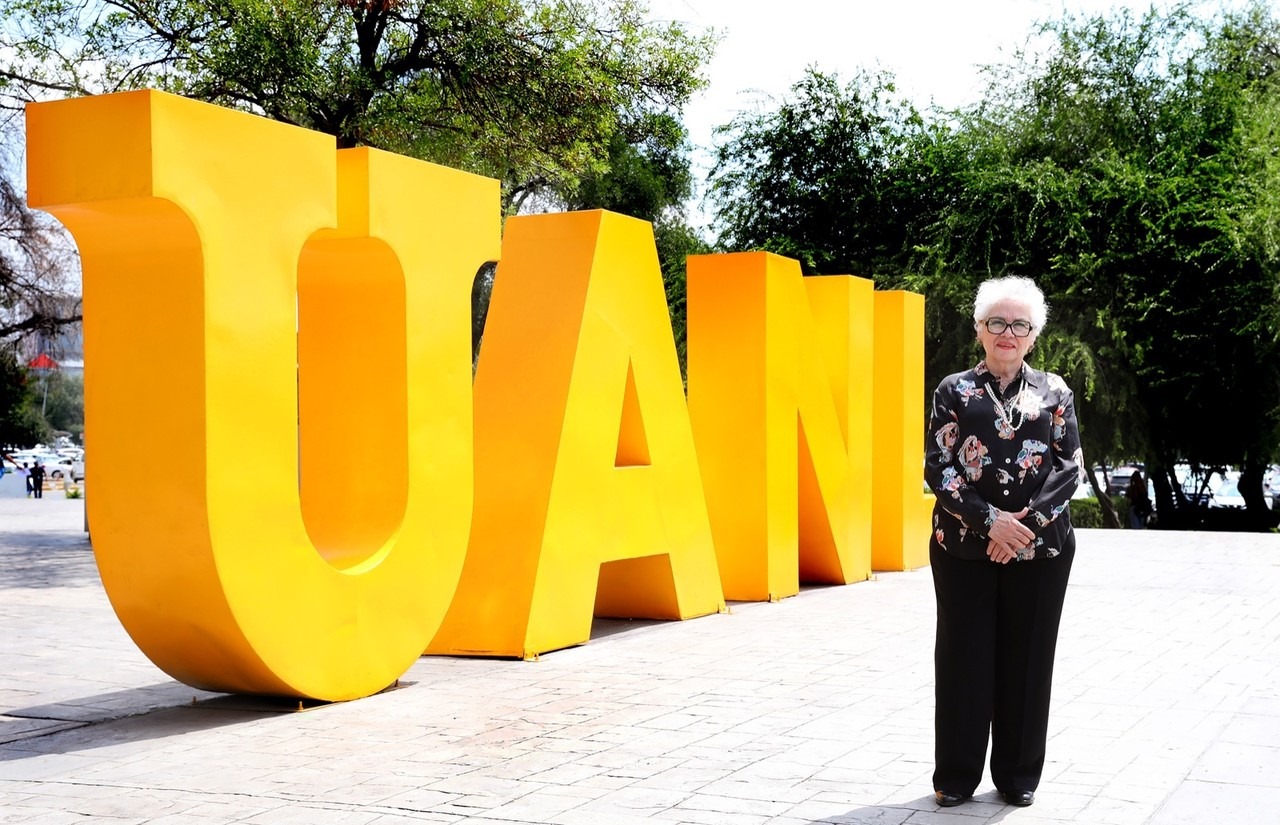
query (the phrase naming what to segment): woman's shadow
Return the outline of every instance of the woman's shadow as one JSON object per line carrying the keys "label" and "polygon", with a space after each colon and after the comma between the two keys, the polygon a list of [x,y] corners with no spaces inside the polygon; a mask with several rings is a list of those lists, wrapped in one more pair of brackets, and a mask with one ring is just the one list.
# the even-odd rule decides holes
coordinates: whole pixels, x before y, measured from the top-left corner
{"label": "woman's shadow", "polygon": [[[961,805],[953,808],[942,808],[936,804],[933,793],[895,805],[862,806],[843,812],[824,815],[820,818],[811,820],[807,825],[904,825],[915,820],[938,824],[952,822],[958,825],[985,825],[1002,822],[1011,809],[994,789],[986,793],[978,794]],[[925,819],[911,820],[922,812],[931,815]]]}

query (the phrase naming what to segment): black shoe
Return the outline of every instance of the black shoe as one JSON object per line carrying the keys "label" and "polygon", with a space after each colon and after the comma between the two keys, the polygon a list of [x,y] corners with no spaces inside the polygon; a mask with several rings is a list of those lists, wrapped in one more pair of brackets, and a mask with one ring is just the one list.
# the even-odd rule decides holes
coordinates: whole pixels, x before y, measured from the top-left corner
{"label": "black shoe", "polygon": [[1034,791],[1015,790],[1013,791],[1002,791],[1001,795],[1006,804],[1021,807],[1027,807],[1032,805],[1034,801]]}
{"label": "black shoe", "polygon": [[941,807],[952,807],[960,805],[970,797],[970,794],[956,794],[940,790],[935,791],[935,801]]}

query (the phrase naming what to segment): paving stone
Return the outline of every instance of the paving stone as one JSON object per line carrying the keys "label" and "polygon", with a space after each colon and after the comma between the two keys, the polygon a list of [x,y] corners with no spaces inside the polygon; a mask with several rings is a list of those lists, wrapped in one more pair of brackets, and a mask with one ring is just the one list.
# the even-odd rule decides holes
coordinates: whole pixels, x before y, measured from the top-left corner
{"label": "paving stone", "polygon": [[1192,780],[1218,783],[1234,786],[1236,793],[1248,793],[1239,786],[1276,787],[1280,780],[1277,776],[1275,758],[1280,745],[1274,741],[1269,745],[1249,745],[1230,742],[1219,742],[1212,745],[1198,761],[1188,778]]}
{"label": "paving stone", "polygon": [[38,511],[26,500],[0,501],[0,818],[3,822],[162,821],[167,825],[294,822],[603,825],[754,825],[986,825],[1180,825],[1261,821],[1256,814],[1280,809],[1280,547],[1276,535],[1082,531],[1060,640],[1047,768],[1033,808],[1010,809],[985,782],[973,801],[952,810],[932,802],[932,589],[928,573],[880,573],[875,582],[811,589],[776,604],[734,603],[730,613],[684,622],[597,622],[592,642],[531,663],[427,656],[413,663],[396,691],[299,713],[263,702],[194,691],[161,674],[132,644],[106,601],[82,524],[83,502],[51,500]]}
{"label": "paving stone", "polygon": [[1148,825],[1203,825],[1207,823],[1264,823],[1275,811],[1280,810],[1280,788],[1261,788],[1244,791],[1233,787],[1224,788],[1215,783],[1188,781],[1181,784],[1150,821]]}
{"label": "paving stone", "polygon": [[[681,817],[694,821],[722,820],[734,817],[758,817],[764,819],[780,815],[792,807],[792,802],[775,799],[764,799],[735,795],[721,795],[725,792],[731,793],[734,789],[723,784],[719,784],[713,787],[713,792],[695,793],[687,797],[672,809],[671,813],[678,813]],[[696,811],[715,816],[695,815]],[[784,794],[770,794],[771,797],[780,796]],[[812,796],[807,791],[805,797]]]}

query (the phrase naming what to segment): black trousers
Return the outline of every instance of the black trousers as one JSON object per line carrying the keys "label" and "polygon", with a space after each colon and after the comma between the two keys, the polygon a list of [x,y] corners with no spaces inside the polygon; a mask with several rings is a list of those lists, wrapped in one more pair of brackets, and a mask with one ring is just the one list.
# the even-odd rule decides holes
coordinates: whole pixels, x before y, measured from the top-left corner
{"label": "black trousers", "polygon": [[1000,791],[1037,789],[1045,759],[1052,676],[1058,631],[1075,545],[1072,535],[1060,555],[1054,558],[1004,564],[957,559],[932,542],[930,556],[937,603],[934,789],[972,795],[981,779],[990,734],[992,781]]}

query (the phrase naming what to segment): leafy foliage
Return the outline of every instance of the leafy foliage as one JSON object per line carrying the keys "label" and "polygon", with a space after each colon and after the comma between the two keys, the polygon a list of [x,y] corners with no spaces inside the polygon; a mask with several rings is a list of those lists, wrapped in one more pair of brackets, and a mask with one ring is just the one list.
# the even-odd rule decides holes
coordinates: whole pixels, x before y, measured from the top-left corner
{"label": "leafy foliage", "polygon": [[890,267],[919,227],[913,218],[926,213],[927,195],[914,186],[909,173],[919,160],[914,154],[927,142],[928,128],[911,104],[893,99],[895,89],[889,75],[861,75],[843,88],[835,77],[810,69],[775,112],[745,112],[716,132],[724,140],[717,149],[710,194],[723,248],[760,248],[798,259],[805,272],[868,274]]}
{"label": "leafy foliage", "polygon": [[714,46],[714,34],[687,32],[681,25],[648,22],[642,0],[329,0],[0,0],[0,105],[15,109],[27,100],[151,87],[245,110],[334,135],[340,147],[367,145],[499,178],[513,211],[531,196],[549,190],[573,192],[582,176],[603,170],[608,142],[619,134],[629,143],[640,143],[663,128],[664,115],[677,111],[704,82],[699,72]]}
{"label": "leafy foliage", "polygon": [[26,369],[20,364],[12,346],[0,347],[0,448],[26,447],[46,441],[49,429],[39,414],[38,404],[35,400],[35,385]]}
{"label": "leafy foliage", "polygon": [[[34,383],[31,407],[39,411],[51,434],[66,433],[79,442],[83,442],[84,422],[84,386],[82,377],[58,371],[49,371]],[[36,394],[41,395],[37,401]]]}
{"label": "leafy foliage", "polygon": [[643,143],[632,144],[616,138],[610,145],[610,159],[607,172],[587,177],[578,191],[560,204],[567,209],[605,209],[651,222],[664,283],[678,357],[683,373],[687,362],[686,338],[687,322],[685,290],[687,256],[709,252],[711,247],[687,224],[683,208],[693,189],[685,130],[677,121],[668,120],[661,131]]}
{"label": "leafy foliage", "polygon": [[[704,81],[700,71],[714,49],[716,34],[648,20],[643,0],[272,0],[0,0],[0,108],[18,109],[27,100],[151,87],[251,112],[334,135],[339,147],[372,146],[500,179],[507,212],[542,202],[609,202],[610,208],[671,224],[670,206],[687,198],[691,184],[679,110]],[[473,351],[478,353],[495,269],[489,264],[479,272],[473,296]]]}
{"label": "leafy foliage", "polygon": [[[1108,392],[1087,394],[1081,418],[1113,425],[1085,432],[1085,446],[1096,460],[1139,455],[1158,471],[1168,471],[1178,459],[1200,464],[1266,464],[1275,450],[1276,409],[1280,391],[1275,367],[1277,259],[1265,242],[1275,231],[1257,212],[1250,194],[1264,185],[1266,165],[1244,139],[1256,131],[1257,102],[1277,100],[1273,60],[1276,26],[1257,8],[1248,17],[1229,19],[1214,27],[1180,12],[1061,22],[1047,29],[1057,47],[995,103],[966,114],[966,131],[984,137],[966,188],[972,199],[946,233],[934,235],[932,253],[971,272],[1009,271],[1034,272],[1058,310],[1054,336],[1075,340],[1091,359]],[[1236,426],[1221,427],[1223,404],[1233,411]],[[1069,364],[1048,362],[1070,375]]]}
{"label": "leafy foliage", "polygon": [[[675,119],[665,117],[654,119],[659,126],[644,142],[632,143],[617,135],[609,142],[607,163],[604,170],[586,175],[573,193],[543,199],[543,205],[560,210],[604,209],[648,221],[652,224],[659,261],[662,271],[677,350],[682,370],[686,362],[685,261],[688,255],[709,252],[709,246],[687,225],[683,209],[693,187],[685,129]],[[488,263],[478,274],[472,293],[473,363],[478,357],[497,267]]]}
{"label": "leafy foliage", "polygon": [[799,257],[808,271],[868,273],[882,285],[914,288],[928,296],[929,383],[974,362],[972,297],[979,281],[1001,274],[1030,274],[1047,293],[1052,317],[1032,356],[1039,366],[1060,372],[1076,390],[1086,456],[1094,463],[1141,457],[1153,471],[1162,510],[1172,507],[1168,472],[1175,462],[1244,466],[1242,487],[1252,510],[1262,511],[1261,468],[1276,456],[1280,409],[1276,295],[1280,280],[1280,158],[1275,135],[1280,122],[1280,29],[1265,4],[1203,21],[1185,11],[1063,19],[1042,28],[1042,47],[1019,54],[1011,65],[993,69],[984,102],[964,110],[922,116],[891,100],[891,78],[862,75],[846,88],[816,73],[803,80],[775,113],[742,116],[727,128],[713,184],[722,243],[729,248],[766,248]]}

